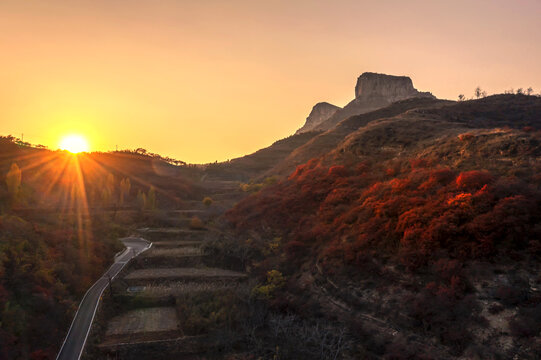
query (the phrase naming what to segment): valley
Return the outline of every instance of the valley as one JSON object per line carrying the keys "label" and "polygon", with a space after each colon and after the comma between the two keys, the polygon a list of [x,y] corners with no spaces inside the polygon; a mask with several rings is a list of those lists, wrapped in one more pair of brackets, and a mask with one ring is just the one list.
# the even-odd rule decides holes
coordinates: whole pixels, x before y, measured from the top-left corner
{"label": "valley", "polygon": [[[37,148],[8,137],[1,139],[5,155],[0,164],[7,186],[0,188],[4,248],[1,270],[17,281],[2,281],[3,318],[15,336],[3,346],[5,358],[52,358],[60,348],[59,358],[76,358],[84,345],[81,359],[413,359],[535,359],[541,334],[541,279],[539,275],[541,204],[541,97],[522,94],[504,94],[457,102],[439,99],[414,89],[410,79],[370,73],[358,77],[354,101],[343,109],[331,106],[313,111],[300,131],[250,155],[220,163],[193,165],[140,150],[73,155]],[[27,303],[29,298],[65,315],[57,333],[47,339],[34,303]],[[20,260],[26,237],[37,244],[35,258]],[[16,311],[23,311],[33,320],[22,330],[16,330]],[[41,268],[55,276],[25,277],[27,267]],[[22,344],[32,337],[36,348],[26,355]],[[73,315],[72,337],[61,347]],[[24,293],[17,292],[24,278],[32,287]],[[87,326],[101,297],[90,331]],[[111,284],[103,274],[110,265]],[[63,243],[73,244],[62,254]],[[86,326],[77,325],[84,314]],[[46,256],[60,260],[48,263]],[[11,308],[12,301],[23,305]]]}

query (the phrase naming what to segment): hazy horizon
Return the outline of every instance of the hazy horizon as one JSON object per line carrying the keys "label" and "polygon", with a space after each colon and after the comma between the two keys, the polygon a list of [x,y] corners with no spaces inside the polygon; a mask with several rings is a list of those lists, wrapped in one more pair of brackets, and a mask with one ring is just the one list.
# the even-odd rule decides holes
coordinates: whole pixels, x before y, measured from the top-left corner
{"label": "hazy horizon", "polygon": [[91,150],[101,151],[144,147],[151,151],[192,163],[221,161],[251,153],[293,133],[302,126],[314,103],[325,101],[342,107],[353,99],[356,78],[365,71],[410,76],[417,90],[431,92],[439,98],[456,99],[461,92],[470,98],[476,86],[480,86],[490,94],[532,86],[537,94],[541,89],[541,71],[537,63],[541,53],[539,23],[541,3],[537,1],[518,1],[440,2],[426,1],[365,3],[356,1],[310,1],[261,3],[244,1],[219,2],[153,1],[82,1],[75,3],[55,0],[46,2],[6,0],[0,4],[0,79],[0,134],[25,135],[25,140],[56,149],[62,136],[78,132],[89,139]]}

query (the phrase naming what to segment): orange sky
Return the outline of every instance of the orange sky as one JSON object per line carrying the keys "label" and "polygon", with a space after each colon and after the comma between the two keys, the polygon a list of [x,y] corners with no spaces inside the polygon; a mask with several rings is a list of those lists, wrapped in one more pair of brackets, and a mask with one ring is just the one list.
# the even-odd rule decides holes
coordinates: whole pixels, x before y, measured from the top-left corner
{"label": "orange sky", "polygon": [[537,0],[427,1],[344,1],[290,0],[284,1],[144,0],[1,0],[0,5],[0,135],[25,133],[25,140],[56,148],[61,136],[70,133],[86,134],[93,150],[108,150],[139,147],[190,162],[221,161],[252,152],[292,133],[302,125],[312,106],[321,100],[343,106],[353,98],[356,76],[365,71],[411,76],[417,89],[433,92],[438,97],[455,99],[460,92],[470,96],[478,84],[490,93],[531,85],[538,94],[541,88],[541,2]]}

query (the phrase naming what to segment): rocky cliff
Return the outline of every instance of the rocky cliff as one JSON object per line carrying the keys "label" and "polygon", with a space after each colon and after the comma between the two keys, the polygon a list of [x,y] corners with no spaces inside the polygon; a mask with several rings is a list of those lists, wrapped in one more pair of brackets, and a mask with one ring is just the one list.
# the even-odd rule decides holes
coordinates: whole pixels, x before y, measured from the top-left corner
{"label": "rocky cliff", "polygon": [[390,102],[394,102],[414,97],[423,97],[430,93],[422,93],[414,88],[411,78],[404,76],[397,76],[367,72],[358,77],[355,89],[355,99],[367,99],[381,97]]}
{"label": "rocky cliff", "polygon": [[341,108],[326,102],[320,102],[315,105],[307,118],[305,123],[303,127],[297,130],[296,134],[307,132],[312,130],[327,120],[337,112]]}
{"label": "rocky cliff", "polygon": [[[343,108],[335,107],[336,111],[324,120],[324,116],[319,117],[315,116],[319,121],[313,121],[310,114],[305,125],[296,132],[299,133],[316,130],[317,131],[323,131],[331,129],[343,120],[351,116],[358,115],[383,108],[395,102],[412,98],[435,98],[430,92],[421,92],[414,88],[411,78],[404,76],[397,76],[366,72],[358,77],[355,89],[355,99],[353,100]],[[317,104],[312,111],[316,108]]]}

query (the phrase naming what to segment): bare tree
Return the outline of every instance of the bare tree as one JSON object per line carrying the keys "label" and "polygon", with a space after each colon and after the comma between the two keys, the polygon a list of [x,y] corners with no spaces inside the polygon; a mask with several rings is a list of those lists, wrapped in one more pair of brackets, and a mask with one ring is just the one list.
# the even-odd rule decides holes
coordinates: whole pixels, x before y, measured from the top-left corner
{"label": "bare tree", "polygon": [[458,97],[458,101],[464,101],[465,99],[465,95],[463,94],[459,94]]}
{"label": "bare tree", "polygon": [[533,89],[534,88],[530,87],[526,90],[526,94],[529,96],[531,96],[533,93]]}
{"label": "bare tree", "polygon": [[518,88],[516,92],[517,95],[523,95],[524,93],[524,92],[523,88]]}
{"label": "bare tree", "polygon": [[482,96],[482,89],[478,86],[477,86],[474,92],[475,97],[478,99]]}

